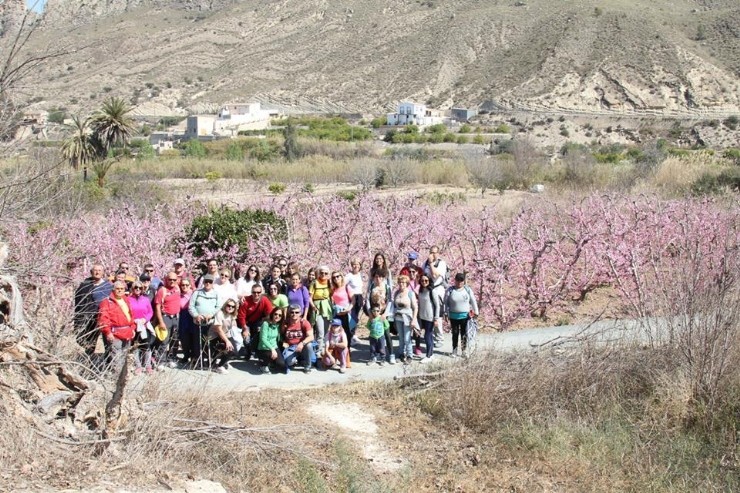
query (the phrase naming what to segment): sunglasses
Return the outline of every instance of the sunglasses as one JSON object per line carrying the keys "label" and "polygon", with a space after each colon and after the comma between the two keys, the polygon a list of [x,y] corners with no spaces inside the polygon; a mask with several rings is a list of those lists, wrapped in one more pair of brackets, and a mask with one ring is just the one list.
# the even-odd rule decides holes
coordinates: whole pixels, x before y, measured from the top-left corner
{"label": "sunglasses", "polygon": [[248,272],[256,272],[256,269],[248,269]]}
{"label": "sunglasses", "polygon": [[282,318],[282,314],[281,313],[277,313],[273,315],[273,318]]}
{"label": "sunglasses", "polygon": [[190,287],[190,283],[183,283],[182,286],[185,287]]}
{"label": "sunglasses", "polygon": [[323,271],[319,272],[320,275],[329,275],[329,272]]}
{"label": "sunglasses", "polygon": [[278,291],[278,288],[272,287],[274,288],[270,288],[270,291]]}
{"label": "sunglasses", "polygon": [[298,311],[292,310],[294,311],[290,311],[289,313],[295,315],[295,314],[299,314],[302,312]]}
{"label": "sunglasses", "polygon": [[135,286],[134,285],[133,290],[141,290],[144,289],[140,286]]}
{"label": "sunglasses", "polygon": [[211,284],[214,282],[211,280],[204,280],[203,283],[206,284]]}
{"label": "sunglasses", "polygon": [[168,281],[175,282],[177,282],[178,279],[176,278],[168,278]]}
{"label": "sunglasses", "polygon": [[225,308],[229,308],[234,309],[237,307],[234,305],[230,304],[225,306],[227,307]]}
{"label": "sunglasses", "polygon": [[252,293],[253,295],[258,294],[262,294],[262,291],[253,291]]}
{"label": "sunglasses", "polygon": [[145,269],[146,272],[154,272],[154,269]]}

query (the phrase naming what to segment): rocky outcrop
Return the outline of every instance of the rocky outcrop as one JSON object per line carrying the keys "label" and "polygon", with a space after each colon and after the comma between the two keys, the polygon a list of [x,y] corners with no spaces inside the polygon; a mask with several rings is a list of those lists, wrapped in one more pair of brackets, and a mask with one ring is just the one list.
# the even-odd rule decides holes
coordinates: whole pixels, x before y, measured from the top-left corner
{"label": "rocky outcrop", "polygon": [[212,11],[234,2],[236,0],[88,0],[84,1],[76,0],[48,0],[43,15],[43,25],[56,27],[65,24],[80,25],[89,23],[101,18],[126,12],[140,7],[181,9],[196,12],[203,12]]}

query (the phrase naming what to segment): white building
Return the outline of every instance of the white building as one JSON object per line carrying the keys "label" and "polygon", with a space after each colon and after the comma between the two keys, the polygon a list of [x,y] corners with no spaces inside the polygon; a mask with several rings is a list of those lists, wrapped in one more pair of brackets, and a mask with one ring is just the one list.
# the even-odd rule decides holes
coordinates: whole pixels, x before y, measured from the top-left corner
{"label": "white building", "polygon": [[237,103],[224,105],[216,115],[192,115],[187,118],[187,127],[185,135],[186,139],[202,137],[227,136],[236,136],[241,130],[260,130],[270,127],[270,119],[275,113],[270,111],[262,109],[260,103]]}
{"label": "white building", "polygon": [[412,124],[421,126],[432,125],[444,122],[445,118],[438,112],[427,108],[424,104],[420,104],[411,102],[401,102],[396,113],[388,113],[386,119],[387,125],[408,125]]}

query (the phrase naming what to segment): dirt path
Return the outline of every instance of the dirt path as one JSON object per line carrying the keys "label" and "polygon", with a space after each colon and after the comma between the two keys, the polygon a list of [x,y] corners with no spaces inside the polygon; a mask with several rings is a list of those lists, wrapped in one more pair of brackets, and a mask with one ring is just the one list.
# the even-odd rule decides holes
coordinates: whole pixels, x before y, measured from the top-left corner
{"label": "dirt path", "polygon": [[[306,389],[362,381],[389,381],[397,377],[426,371],[457,363],[460,359],[451,357],[451,335],[447,333],[443,346],[436,350],[432,362],[424,365],[417,360],[408,365],[400,364],[380,366],[376,364],[368,365],[369,353],[367,341],[363,340],[352,352],[352,366],[344,375],[334,370],[315,371],[306,375],[299,368],[287,375],[282,373],[262,374],[256,361],[235,361],[228,374],[220,375],[208,371],[186,370],[167,370],[148,377],[144,375],[134,378],[132,386],[141,388],[149,378],[158,378],[173,386],[184,390],[217,391],[259,391],[269,389]],[[480,334],[475,344],[475,351],[505,351],[530,350],[537,345],[559,338],[564,339],[578,334],[584,330],[584,325],[562,325],[564,326],[528,329],[496,334]],[[603,339],[625,338],[634,332],[634,324],[629,322],[603,321],[592,325],[587,332],[596,333]],[[397,340],[393,344],[397,349]]]}

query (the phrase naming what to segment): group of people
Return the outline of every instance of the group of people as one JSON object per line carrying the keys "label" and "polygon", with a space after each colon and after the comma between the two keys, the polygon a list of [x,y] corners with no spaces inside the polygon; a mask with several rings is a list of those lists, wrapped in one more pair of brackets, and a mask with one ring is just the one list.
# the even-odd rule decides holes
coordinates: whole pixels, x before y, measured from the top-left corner
{"label": "group of people", "polygon": [[113,275],[107,276],[102,265],[93,265],[90,276],[75,291],[74,325],[78,342],[90,357],[95,353],[98,339],[102,334],[106,365],[119,368],[132,349],[136,374],[167,368],[209,369],[217,373],[227,373],[234,358],[257,359],[262,372],[288,372],[299,366],[308,374],[317,366],[345,373],[351,365],[351,356],[361,343],[355,332],[362,322],[367,327],[368,365],[402,362],[408,364],[415,358],[424,363],[432,360],[448,329],[452,332],[452,356],[466,356],[468,327],[479,314],[478,302],[462,271],[450,278],[450,270],[435,245],[421,264],[418,252],[409,252],[402,268],[394,276],[384,253],[376,253],[368,272],[364,272],[360,259],[352,259],[347,272],[324,265],[302,272],[299,264],[279,256],[265,273],[256,265],[238,264],[232,269],[210,258],[201,270],[189,272],[183,259],[177,259],[160,279],[151,263],[136,275],[127,262],[120,262]]}

